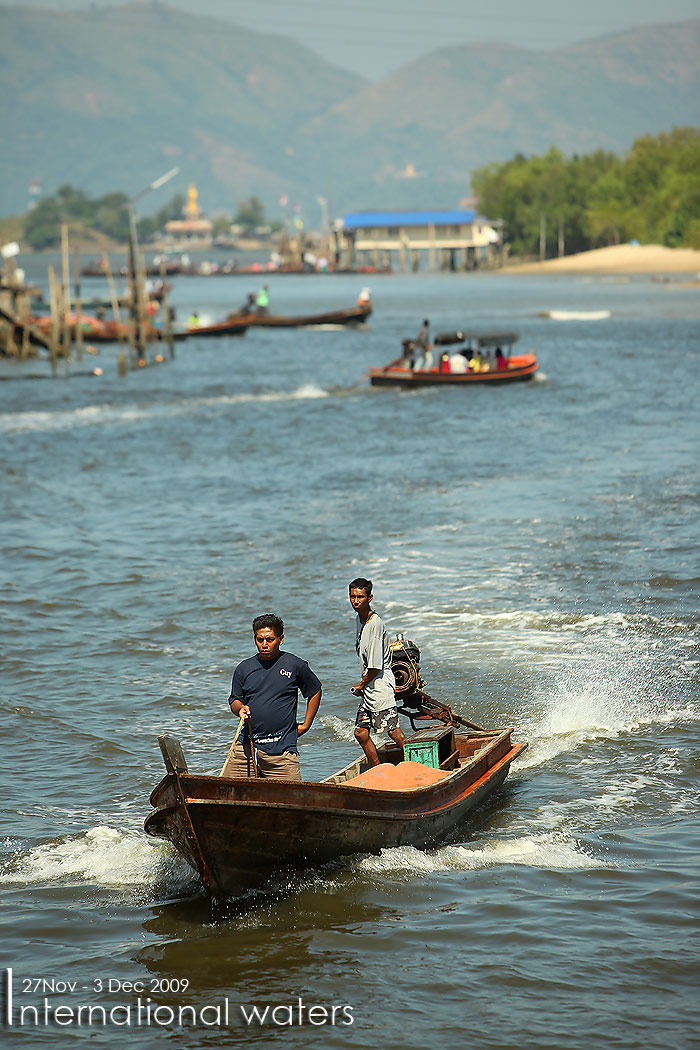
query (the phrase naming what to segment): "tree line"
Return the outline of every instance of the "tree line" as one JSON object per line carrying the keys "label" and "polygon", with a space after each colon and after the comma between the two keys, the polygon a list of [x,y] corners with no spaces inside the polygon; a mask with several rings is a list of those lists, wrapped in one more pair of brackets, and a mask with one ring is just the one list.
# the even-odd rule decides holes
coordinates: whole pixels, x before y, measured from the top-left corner
{"label": "tree line", "polygon": [[[122,192],[111,192],[99,198],[91,198],[82,190],[67,184],[60,187],[54,195],[42,198],[27,214],[24,221],[24,238],[33,250],[39,250],[60,245],[60,225],[65,222],[72,223],[97,231],[112,239],[123,242],[128,239],[129,229],[128,196]],[[139,220],[137,227],[139,237],[146,239],[163,226],[166,221],[181,215],[185,197],[178,193],[153,216]]]}
{"label": "tree line", "polygon": [[541,232],[546,231],[547,256],[558,255],[560,233],[568,254],[636,239],[641,243],[657,243],[672,247],[700,247],[700,128],[678,127],[669,132],[637,138],[628,153],[621,157],[603,150],[567,159],[554,147],[542,156],[526,157],[519,153],[509,161],[481,167],[472,174],[472,187],[484,215],[503,222],[503,235],[513,254],[520,256],[539,253]]}
{"label": "tree line", "polygon": [[[642,243],[658,243],[671,247],[700,247],[700,128],[678,127],[668,132],[640,137],[623,157],[603,150],[567,158],[554,147],[542,156],[526,157],[520,153],[508,161],[477,168],[472,175],[472,186],[482,213],[493,221],[502,220],[504,240],[516,256],[539,253],[542,233],[546,231],[546,256],[557,255],[562,239],[566,254],[635,239]],[[92,200],[81,190],[65,184],[54,195],[40,200],[24,219],[24,238],[34,251],[59,245],[61,222],[72,222],[100,232],[120,243],[128,240],[128,196],[116,191]],[[258,197],[238,202],[238,212],[233,218],[219,217],[214,221],[214,234],[228,233],[232,222],[248,233],[265,224],[265,210]],[[153,215],[140,219],[136,225],[140,241],[154,238],[170,219],[181,218],[185,198],[178,193]]]}
{"label": "tree line", "polygon": [[[60,227],[62,223],[73,223],[87,229],[95,230],[118,242],[127,242],[129,233],[128,196],[122,192],[111,192],[99,198],[91,198],[82,190],[67,184],[60,187],[54,195],[42,198],[24,217],[24,238],[32,250],[42,250],[60,245]],[[254,196],[238,203],[238,211],[234,218],[220,216],[213,223],[214,236],[229,232],[232,222],[238,225],[246,232],[251,232],[258,227],[265,225],[265,210],[259,199]],[[140,218],[137,223],[138,240],[146,242],[156,237],[168,220],[182,218],[185,199],[182,194],[176,194],[153,215]],[[279,227],[280,223],[270,225]]]}

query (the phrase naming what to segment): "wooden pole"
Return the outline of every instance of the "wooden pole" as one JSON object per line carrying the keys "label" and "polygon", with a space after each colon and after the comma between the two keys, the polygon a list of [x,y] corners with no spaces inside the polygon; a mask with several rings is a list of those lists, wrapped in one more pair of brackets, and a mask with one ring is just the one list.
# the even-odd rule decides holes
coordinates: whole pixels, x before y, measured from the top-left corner
{"label": "wooden pole", "polygon": [[135,234],[135,221],[132,205],[129,201],[129,235],[128,290],[129,305],[128,340],[130,348],[130,362],[132,368],[136,368],[138,363],[137,352],[138,307],[137,288],[137,272]]}
{"label": "wooden pole", "polygon": [[22,323],[22,339],[20,351],[20,357],[24,359],[29,356],[29,346],[30,348],[29,333],[30,305],[30,293],[22,291],[17,296],[17,308],[19,317]]}
{"label": "wooden pole", "polygon": [[74,304],[76,320],[75,325],[75,336],[76,354],[78,361],[82,360],[83,352],[83,333],[81,321],[81,310],[82,312],[81,299],[80,266],[80,253],[79,246],[76,245],[74,252]]}
{"label": "wooden pole", "polygon": [[171,360],[175,355],[174,341],[167,290],[166,271],[165,259],[161,256],[160,269],[162,285],[161,309],[163,312],[163,332],[168,344]]}
{"label": "wooden pole", "polygon": [[57,285],[54,267],[50,265],[48,268],[48,272],[50,296],[50,312],[51,322],[49,332],[49,352],[52,370],[53,374],[56,375],[57,369],[58,345],[58,330],[59,326],[58,315]]}
{"label": "wooden pole", "polygon": [[5,333],[5,355],[8,357],[17,355],[17,346],[14,335],[15,328],[14,324],[8,321]]}
{"label": "wooden pole", "polygon": [[137,252],[137,273],[138,277],[137,292],[138,326],[138,339],[139,363],[147,361],[148,317],[146,309],[145,262],[145,257],[142,252]]}
{"label": "wooden pole", "polygon": [[540,220],[539,256],[541,262],[546,258],[546,215],[542,212]]}
{"label": "wooden pole", "polygon": [[70,282],[69,245],[68,227],[67,223],[61,223],[62,261],[61,299],[62,331],[62,340],[64,357],[67,366],[70,360],[72,337],[70,318],[71,303]]}
{"label": "wooden pole", "polygon": [[174,776],[178,806],[183,819],[183,831],[190,844],[196,865],[205,888],[211,890],[213,886],[213,879],[205,858],[188,809],[185,795],[179,774],[175,771]]}
{"label": "wooden pole", "polygon": [[56,345],[57,349],[57,357],[65,357],[65,341],[66,339],[64,303],[62,291],[62,284],[57,272],[55,278],[56,317],[57,333]]}
{"label": "wooden pole", "polygon": [[108,283],[112,307],[113,317],[117,326],[117,336],[120,347],[120,349],[124,341],[124,334],[122,331],[122,325],[118,298],[109,260],[107,253],[104,253],[102,258],[103,262],[103,267]]}

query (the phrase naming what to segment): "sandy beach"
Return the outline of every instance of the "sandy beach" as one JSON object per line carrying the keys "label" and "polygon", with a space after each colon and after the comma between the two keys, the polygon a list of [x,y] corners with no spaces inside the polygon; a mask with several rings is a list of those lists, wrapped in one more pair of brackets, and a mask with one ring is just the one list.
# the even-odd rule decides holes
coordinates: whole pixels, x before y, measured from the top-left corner
{"label": "sandy beach", "polygon": [[686,248],[670,248],[659,245],[641,245],[623,244],[593,250],[546,261],[506,266],[503,272],[530,274],[542,273],[581,274],[686,274],[694,276],[700,274],[700,251]]}

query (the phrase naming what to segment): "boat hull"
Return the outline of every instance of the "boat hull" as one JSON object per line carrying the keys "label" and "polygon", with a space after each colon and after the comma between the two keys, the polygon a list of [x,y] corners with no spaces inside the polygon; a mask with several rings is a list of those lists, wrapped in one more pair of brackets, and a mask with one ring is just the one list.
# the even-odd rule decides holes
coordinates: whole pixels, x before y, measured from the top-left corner
{"label": "boat hull", "polygon": [[[214,896],[229,897],[259,886],[284,870],[316,866],[356,853],[377,853],[383,848],[402,845],[424,847],[441,840],[504,782],[512,761],[527,745],[510,743],[510,729],[494,735],[478,753],[465,759],[460,768],[428,787],[401,791],[351,786],[333,778],[321,783],[226,778],[168,774],[155,789],[150,799],[155,808],[145,822],[146,833],[169,840],[202,877],[207,890]],[[362,769],[360,760],[349,771]]]}
{"label": "boat hull", "polygon": [[309,327],[330,325],[337,326],[359,326],[364,324],[372,311],[371,305],[367,306],[309,315],[290,316],[267,314],[257,314],[241,315],[241,320],[250,326],[279,328],[280,327]]}
{"label": "boat hull", "polygon": [[190,337],[209,337],[232,336],[243,336],[249,326],[246,322],[235,321],[235,322],[224,321],[213,325],[201,325],[188,327],[185,334]]}

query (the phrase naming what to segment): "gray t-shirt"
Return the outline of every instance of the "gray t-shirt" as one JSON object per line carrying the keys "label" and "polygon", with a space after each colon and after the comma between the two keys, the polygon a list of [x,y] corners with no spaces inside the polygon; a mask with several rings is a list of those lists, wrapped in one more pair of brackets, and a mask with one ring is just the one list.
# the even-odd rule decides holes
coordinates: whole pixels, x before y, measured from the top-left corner
{"label": "gray t-shirt", "polygon": [[388,635],[384,623],[378,614],[373,612],[363,627],[358,616],[356,620],[356,643],[362,676],[370,668],[377,668],[381,671],[364,690],[362,702],[373,713],[396,707],[395,692],[395,678],[390,666],[390,652]]}

